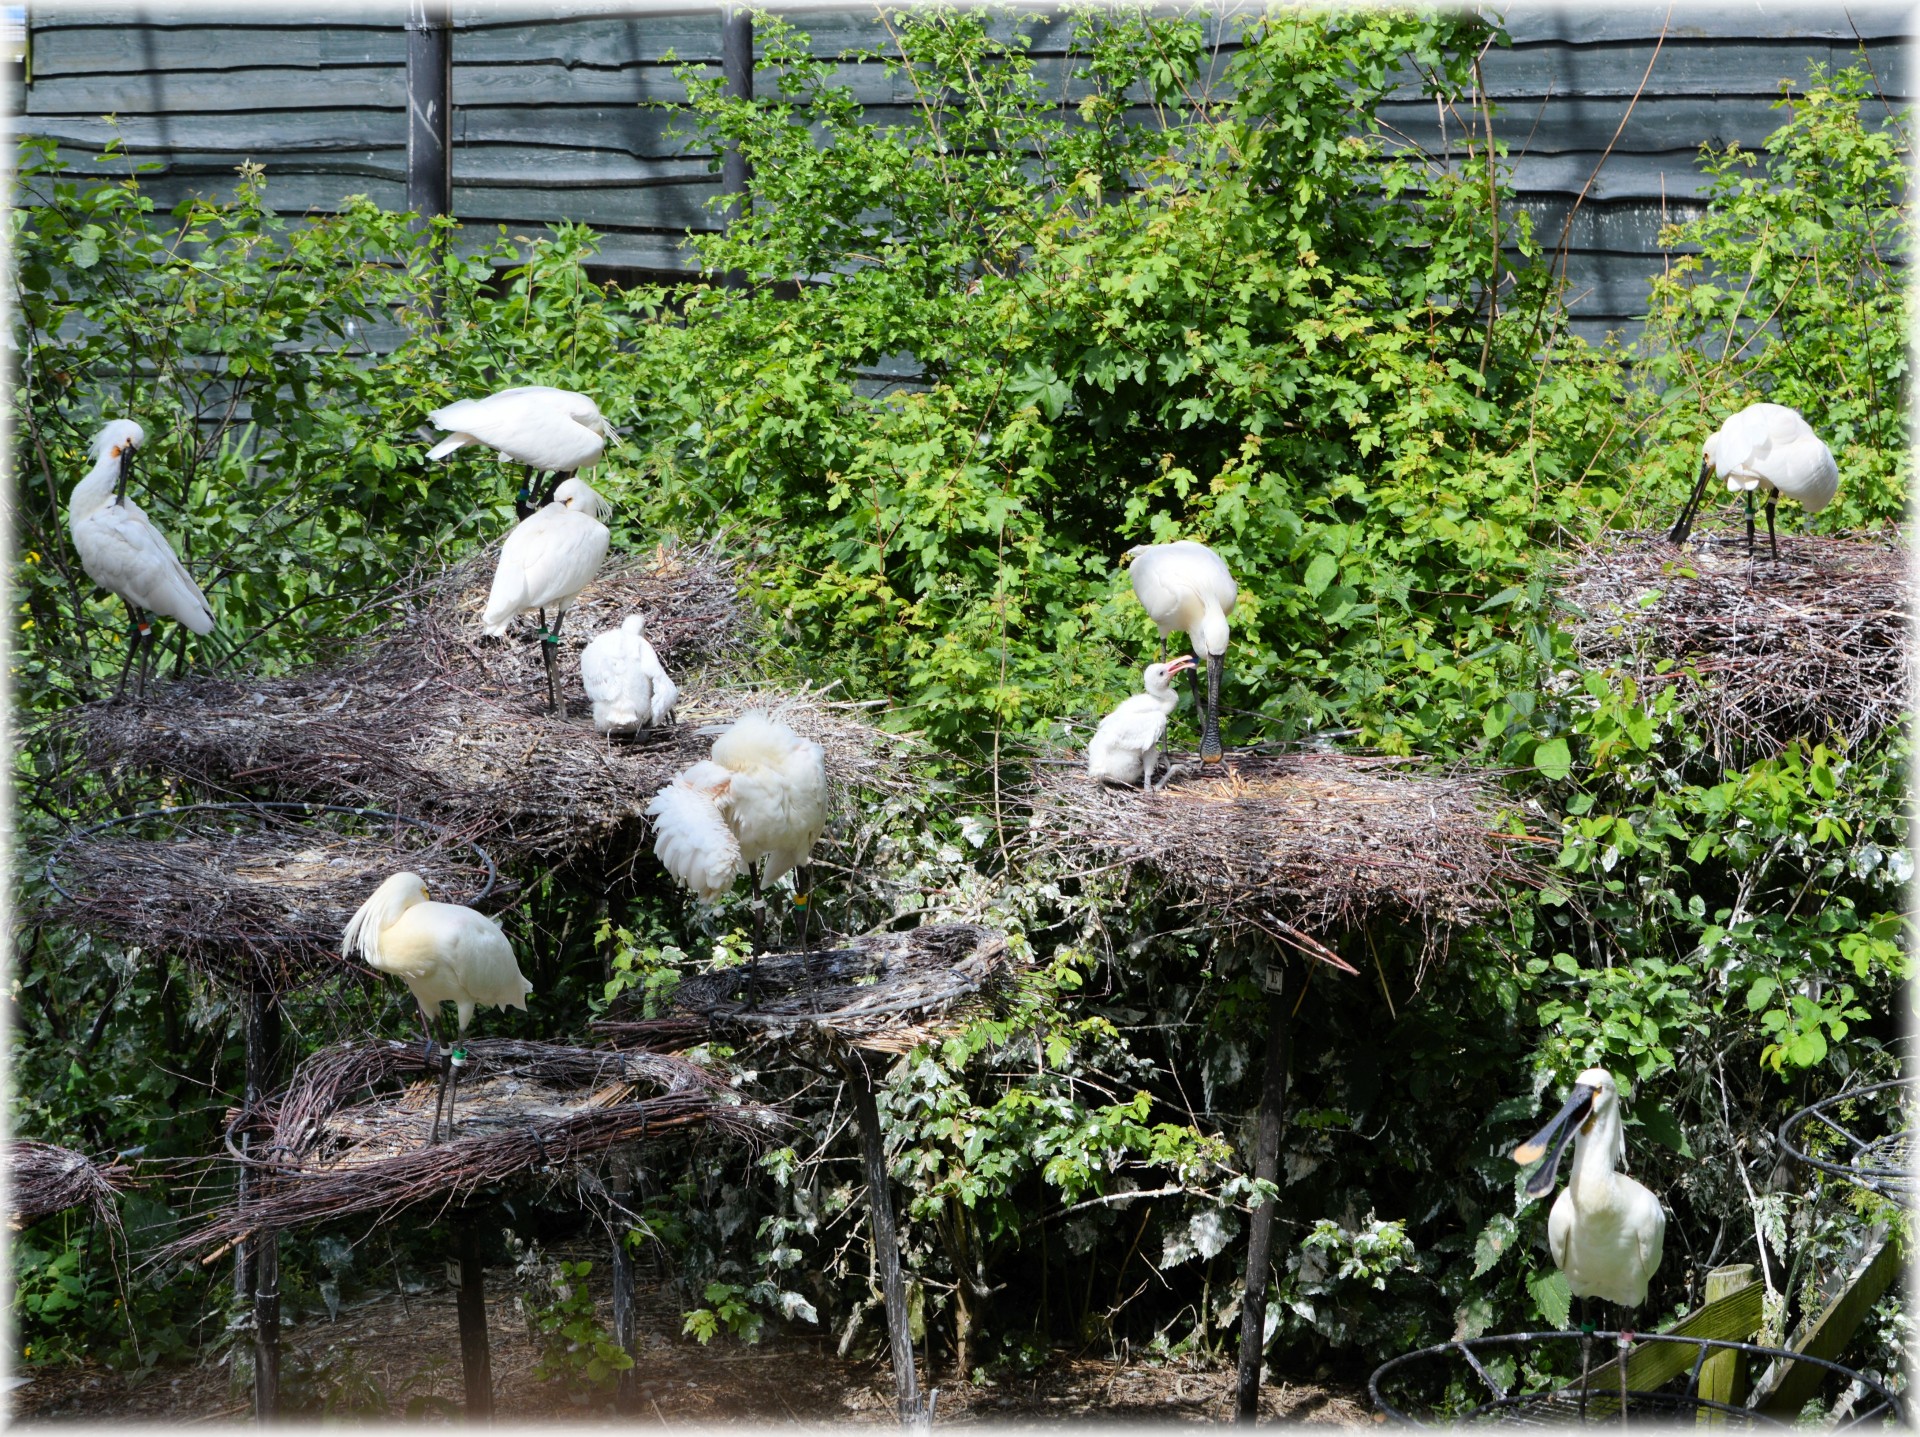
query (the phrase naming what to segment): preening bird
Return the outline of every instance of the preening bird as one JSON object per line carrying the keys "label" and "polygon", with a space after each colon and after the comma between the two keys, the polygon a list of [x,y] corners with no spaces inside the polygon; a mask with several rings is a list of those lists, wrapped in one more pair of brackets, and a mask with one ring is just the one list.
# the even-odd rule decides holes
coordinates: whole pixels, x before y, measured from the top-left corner
{"label": "preening bird", "polygon": [[128,675],[144,644],[148,656],[141,656],[136,696],[143,698],[147,659],[155,642],[148,613],[172,618],[200,636],[212,632],[215,620],[205,595],[180,562],[171,545],[124,490],[133,472],[136,450],[145,443],[143,427],[131,420],[112,420],[92,440],[93,469],[72,489],[68,512],[69,530],[84,570],[98,585],[121,598],[128,608],[131,627],[128,653],[114,698],[122,698]]}
{"label": "preening bird", "polygon": [[1644,1302],[1650,1280],[1660,1263],[1666,1216],[1653,1192],[1615,1168],[1625,1160],[1626,1149],[1616,1084],[1608,1071],[1594,1067],[1579,1074],[1563,1107],[1540,1131],[1511,1154],[1523,1166],[1545,1158],[1524,1189],[1530,1197],[1543,1197],[1553,1189],[1562,1152],[1570,1140],[1576,1145],[1569,1182],[1551,1209],[1548,1229],[1549,1247],[1574,1296],[1597,1298],[1632,1308]]}
{"label": "preening bird", "polygon": [[1133,590],[1160,632],[1164,660],[1166,639],[1177,630],[1187,632],[1196,664],[1203,656],[1208,669],[1203,696],[1196,668],[1194,681],[1197,706],[1205,713],[1200,753],[1203,764],[1219,763],[1223,756],[1218,727],[1219,692],[1225,652],[1230,638],[1228,619],[1237,601],[1237,586],[1222,559],[1210,548],[1191,540],[1134,547],[1124,552],[1122,561],[1130,561]]}
{"label": "preening bird", "polygon": [[620,629],[600,633],[586,647],[579,658],[582,683],[593,706],[594,725],[602,734],[631,734],[641,727],[657,727],[669,718],[680,692],[660,663],[657,654],[643,634],[644,620],[640,614],[628,615]]}
{"label": "preening bird", "polygon": [[1155,663],[1144,668],[1144,692],[1127,698],[1101,721],[1087,749],[1088,772],[1094,777],[1114,784],[1141,785],[1151,793],[1158,752],[1165,734],[1168,720],[1179,701],[1172,682],[1175,675],[1196,668],[1193,657],[1185,654],[1169,663]]}
{"label": "preening bird", "polygon": [[[794,905],[802,911],[802,941],[806,942],[808,905],[812,886],[808,857],[824,830],[829,810],[824,749],[764,712],[755,709],[717,733],[710,759],[692,766],[656,795],[647,812],[655,819],[656,851],[670,874],[708,901],[725,892],[737,872],[747,871],[756,897],[790,871],[797,871]],[[731,848],[712,823],[708,808],[723,821]]]}
{"label": "preening bird", "polygon": [[1818,513],[1835,498],[1840,478],[1832,452],[1796,410],[1773,403],[1756,403],[1732,415],[1704,442],[1702,466],[1696,486],[1668,536],[1671,543],[1683,543],[1689,533],[1711,475],[1723,477],[1730,491],[1744,494],[1748,554],[1752,555],[1755,539],[1754,494],[1764,492],[1770,550],[1775,563],[1779,558],[1775,528],[1775,510],[1781,494],[1797,500],[1808,513]]}
{"label": "preening bird", "polygon": [[[496,921],[468,907],[429,900],[421,875],[403,870],[384,881],[353,915],[343,933],[342,956],[359,958],[372,968],[401,977],[418,1003],[429,1058],[433,1047],[433,1016],[444,1002],[455,1003],[458,1021],[456,1044],[465,1036],[477,1005],[525,1008],[532,986],[520,972],[511,946]],[[429,1141],[438,1141],[441,1105],[445,1101],[449,1136],[453,1127],[453,1085],[464,1055],[456,1045],[444,1073]]]}
{"label": "preening bird", "polygon": [[560,478],[596,464],[602,457],[607,439],[619,437],[590,397],[576,392],[536,385],[509,388],[480,399],[463,399],[430,412],[427,418],[438,428],[455,431],[428,451],[428,460],[442,459],[468,444],[479,443],[493,447],[502,458],[528,465],[535,472],[515,501],[521,519],[533,512],[534,477],[543,472],[554,476],[544,502],[552,503]]}
{"label": "preening bird", "polygon": [[[548,682],[550,709],[559,710],[555,655],[565,611],[597,573],[608,552],[611,533],[602,521],[611,511],[611,505],[581,479],[569,478],[557,486],[554,500],[517,524],[504,541],[481,624],[484,634],[502,637],[514,618],[529,611],[539,614],[539,637]],[[550,629],[545,615],[549,607],[555,611]]]}

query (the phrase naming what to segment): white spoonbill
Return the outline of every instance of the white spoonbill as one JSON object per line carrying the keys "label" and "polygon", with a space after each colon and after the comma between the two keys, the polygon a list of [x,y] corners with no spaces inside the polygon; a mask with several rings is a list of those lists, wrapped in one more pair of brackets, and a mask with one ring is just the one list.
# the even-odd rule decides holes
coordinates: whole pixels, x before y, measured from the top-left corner
{"label": "white spoonbill", "polygon": [[1218,726],[1219,693],[1224,657],[1230,635],[1228,620],[1237,602],[1237,585],[1220,556],[1204,544],[1185,540],[1163,544],[1134,546],[1121,556],[1130,563],[1133,590],[1160,632],[1163,658],[1166,639],[1177,630],[1188,633],[1196,665],[1203,656],[1208,670],[1204,696],[1196,668],[1194,681],[1197,705],[1205,715],[1199,756],[1204,764],[1220,763],[1223,755]]}
{"label": "white spoonbill", "polygon": [[628,615],[620,629],[601,632],[583,650],[580,660],[581,681],[593,706],[594,726],[602,734],[631,734],[642,727],[657,727],[669,718],[680,692],[661,664],[655,651],[643,633],[643,615]]}
{"label": "white spoonbill", "polygon": [[[547,472],[555,477],[544,502],[552,502],[560,477],[597,464],[603,454],[607,439],[619,437],[589,396],[548,386],[535,385],[509,388],[480,399],[463,399],[429,412],[428,418],[437,428],[454,431],[428,451],[428,460],[440,459],[471,443],[490,445],[505,459],[528,465],[536,475]],[[532,479],[516,498],[516,510],[522,520],[534,511]]]}
{"label": "white spoonbill", "polygon": [[[559,710],[554,652],[566,609],[596,575],[608,552],[610,532],[602,520],[612,511],[609,503],[581,479],[569,478],[557,486],[554,500],[517,524],[504,540],[481,624],[484,634],[502,637],[514,618],[529,611],[539,613],[539,637],[548,682],[550,709]],[[556,612],[550,630],[545,612],[550,607]]]}
{"label": "white spoonbill", "polygon": [[92,440],[93,467],[71,492],[68,513],[69,530],[84,570],[98,585],[121,598],[128,608],[131,625],[128,654],[114,698],[123,697],[129,670],[140,657],[137,698],[143,698],[147,658],[155,642],[149,612],[177,620],[198,636],[214,629],[214,615],[203,593],[181,563],[167,539],[125,493],[137,450],[144,442],[144,429],[131,419],[107,422]]}
{"label": "white spoonbill", "polygon": [[678,775],[656,793],[645,811],[655,826],[655,853],[668,873],[702,901],[711,903],[729,891],[745,867],[739,843],[720,806],[731,784],[733,773],[709,759],[700,761]]}
{"label": "white spoonbill", "polygon": [[1548,1245],[1574,1296],[1593,1297],[1631,1308],[1644,1303],[1649,1282],[1660,1263],[1666,1216],[1653,1192],[1615,1168],[1625,1160],[1626,1148],[1615,1081],[1605,1069],[1591,1068],[1578,1074],[1564,1106],[1537,1134],[1512,1152],[1514,1160],[1524,1166],[1547,1156],[1525,1186],[1529,1197],[1543,1197],[1553,1189],[1561,1153],[1571,1139],[1576,1145],[1568,1186],[1554,1203],[1549,1216]]}
{"label": "white spoonbill", "polygon": [[1184,655],[1168,663],[1151,664],[1144,669],[1144,692],[1127,698],[1101,721],[1086,751],[1089,774],[1108,783],[1142,786],[1151,793],[1158,752],[1170,717],[1179,701],[1172,682],[1175,675],[1195,668],[1193,656]]}
{"label": "white spoonbill", "polygon": [[[433,1047],[432,1018],[444,1002],[455,1002],[458,1020],[456,1044],[465,1036],[477,1005],[525,1008],[532,985],[520,972],[512,948],[497,922],[471,908],[429,900],[421,875],[403,870],[386,879],[352,916],[343,933],[342,956],[358,956],[372,968],[401,977],[418,1003],[429,1055]],[[449,1136],[453,1132],[453,1085],[465,1054],[457,1045],[449,1055],[436,1105],[430,1142],[438,1141],[441,1104],[445,1100]]]}
{"label": "white spoonbill", "polygon": [[1753,552],[1755,539],[1754,494],[1763,491],[1772,559],[1779,561],[1774,515],[1780,494],[1797,500],[1808,513],[1818,513],[1835,498],[1840,478],[1832,452],[1796,410],[1773,403],[1756,403],[1732,415],[1704,442],[1702,466],[1696,486],[1668,536],[1672,544],[1686,541],[1711,474],[1720,476],[1731,492],[1744,493],[1748,554]]}

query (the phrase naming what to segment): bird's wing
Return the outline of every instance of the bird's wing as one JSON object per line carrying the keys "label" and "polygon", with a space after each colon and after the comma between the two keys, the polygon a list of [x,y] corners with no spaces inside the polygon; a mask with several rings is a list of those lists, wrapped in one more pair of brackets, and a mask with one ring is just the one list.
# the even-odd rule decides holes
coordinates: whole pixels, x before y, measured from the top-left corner
{"label": "bird's wing", "polygon": [[605,525],[585,515],[548,505],[511,534],[500,559],[503,566],[508,562],[508,547],[536,518],[548,521],[515,548],[514,557],[523,569],[526,607],[563,607],[590,583],[607,556],[611,534]]}
{"label": "bird's wing", "polygon": [[1107,748],[1142,755],[1160,741],[1166,731],[1168,713],[1148,695],[1138,694],[1124,701],[1103,719],[1093,740]]}
{"label": "bird's wing", "polygon": [[724,894],[744,869],[739,843],[711,796],[677,780],[658,791],[645,810],[655,829],[655,852],[666,871],[703,901],[711,902]]}
{"label": "bird's wing", "polygon": [[140,607],[176,620],[197,634],[209,634],[214,626],[213,612],[202,591],[180,562],[168,541],[135,505],[107,504],[74,526],[73,537],[85,570],[97,583]]}
{"label": "bird's wing", "polygon": [[1817,513],[1829,504],[1837,492],[1839,477],[1834,457],[1825,443],[1809,430],[1794,441],[1774,446],[1760,470],[1777,491],[1797,500],[1810,513]]}
{"label": "bird's wing", "polygon": [[1638,1270],[1650,1276],[1657,1268],[1661,1260],[1666,1222],[1666,1215],[1656,1196],[1643,1186],[1636,1183],[1648,1212],[1645,1220],[1634,1225],[1639,1236],[1638,1259]]}
{"label": "bird's wing", "polygon": [[425,907],[443,910],[449,915],[446,922],[455,935],[455,947],[450,961],[468,1002],[491,1006],[524,1008],[532,986],[521,972],[511,946],[498,924],[488,916],[458,905],[428,903],[415,906],[414,913]]}
{"label": "bird's wing", "polygon": [[606,441],[573,415],[582,405],[596,418],[599,412],[585,396],[538,386],[530,386],[504,391],[480,400],[462,400],[431,412],[428,419],[440,428],[462,432],[535,469],[571,472],[599,461]]}

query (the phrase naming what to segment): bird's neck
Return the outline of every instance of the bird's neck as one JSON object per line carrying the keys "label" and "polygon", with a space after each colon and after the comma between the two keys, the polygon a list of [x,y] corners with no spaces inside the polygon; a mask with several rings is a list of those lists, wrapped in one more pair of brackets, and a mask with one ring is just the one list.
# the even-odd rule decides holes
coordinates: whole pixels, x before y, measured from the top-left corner
{"label": "bird's neck", "polygon": [[69,503],[69,521],[75,522],[91,514],[112,500],[119,472],[120,460],[110,453],[104,453],[85,477],[72,490]]}
{"label": "bird's neck", "polygon": [[1603,1202],[1611,1192],[1615,1173],[1615,1162],[1620,1140],[1620,1118],[1617,1111],[1609,1110],[1595,1116],[1590,1130],[1582,1132],[1577,1139],[1568,1186],[1575,1191],[1576,1201],[1586,1206]]}

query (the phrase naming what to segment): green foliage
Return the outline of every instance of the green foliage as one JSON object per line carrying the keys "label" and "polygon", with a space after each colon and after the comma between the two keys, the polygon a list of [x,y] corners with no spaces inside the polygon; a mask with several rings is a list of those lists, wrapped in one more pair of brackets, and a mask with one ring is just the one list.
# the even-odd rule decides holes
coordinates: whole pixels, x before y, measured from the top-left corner
{"label": "green foliage", "polygon": [[533,1372],[542,1381],[562,1380],[571,1386],[610,1391],[617,1382],[619,1373],[633,1366],[633,1360],[598,1319],[595,1302],[587,1284],[593,1263],[560,1260],[550,1264],[540,1276],[546,1298],[522,1296],[519,1301],[531,1338],[541,1354]]}

